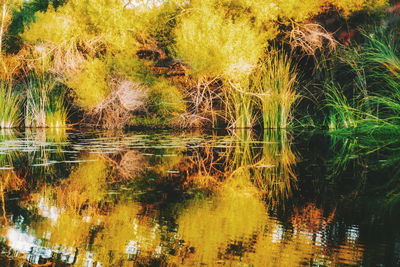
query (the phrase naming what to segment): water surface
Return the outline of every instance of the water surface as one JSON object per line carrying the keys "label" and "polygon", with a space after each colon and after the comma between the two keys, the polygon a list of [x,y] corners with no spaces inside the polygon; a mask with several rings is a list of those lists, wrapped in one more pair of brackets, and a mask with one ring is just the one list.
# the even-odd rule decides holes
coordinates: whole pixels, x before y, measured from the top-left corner
{"label": "water surface", "polygon": [[400,196],[398,139],[388,137],[377,140],[370,137],[338,136],[321,133],[306,133],[279,131],[253,132],[245,130],[236,132],[100,132],[48,129],[22,132],[4,131],[0,132],[0,201],[1,205],[0,230],[0,266],[156,266],[400,266],[399,200]]}

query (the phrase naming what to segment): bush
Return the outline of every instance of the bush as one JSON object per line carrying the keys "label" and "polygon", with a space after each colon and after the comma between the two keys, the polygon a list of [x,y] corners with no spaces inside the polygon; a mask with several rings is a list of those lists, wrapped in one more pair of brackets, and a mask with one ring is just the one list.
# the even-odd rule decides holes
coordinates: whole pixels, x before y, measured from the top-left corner
{"label": "bush", "polygon": [[192,9],[188,10],[188,14],[181,19],[176,31],[176,48],[178,56],[190,65],[193,74],[197,76],[206,77],[217,77],[222,76],[231,79],[236,79],[238,75],[248,74],[256,64],[263,51],[265,44],[265,37],[247,21],[243,19],[233,20],[225,17],[221,10],[216,10],[212,4],[195,1]]}
{"label": "bush", "polygon": [[23,35],[26,41],[30,43],[43,42],[51,42],[58,45],[64,45],[76,42],[84,43],[94,49],[103,49],[99,46],[99,42],[103,43],[108,49],[121,51],[127,49],[134,49],[136,44],[132,30],[136,28],[132,12],[128,9],[124,7],[124,1],[120,0],[111,0],[113,1],[103,0],[98,1],[92,0],[87,0],[83,1],[77,0],[71,0],[56,10],[54,9],[49,10],[45,13],[40,13],[36,15],[37,17],[35,23],[30,24],[28,28]]}
{"label": "bush", "polygon": [[182,93],[178,89],[178,88],[172,85],[165,80],[158,80],[150,89],[148,104],[148,111],[157,115],[163,118],[171,118],[185,112],[186,108],[183,98]]}
{"label": "bush", "polygon": [[94,108],[104,100],[106,99],[111,90],[110,89],[107,81],[108,73],[108,68],[105,62],[99,59],[92,59],[85,65],[82,71],[75,76],[70,78],[66,83],[74,92],[78,105],[86,110],[90,110]]}

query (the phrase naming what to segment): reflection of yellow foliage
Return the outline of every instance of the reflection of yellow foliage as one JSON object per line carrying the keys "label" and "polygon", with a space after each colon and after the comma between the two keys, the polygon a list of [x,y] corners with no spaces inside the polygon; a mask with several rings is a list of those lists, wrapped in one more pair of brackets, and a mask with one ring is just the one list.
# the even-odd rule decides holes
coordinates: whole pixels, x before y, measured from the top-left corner
{"label": "reflection of yellow foliage", "polygon": [[[257,242],[254,248],[254,253],[247,253],[244,257],[244,261],[251,263],[255,266],[301,266],[313,258],[313,254],[318,251],[308,236],[300,233],[296,233],[289,239],[285,240],[277,238],[270,232],[266,234],[260,234],[257,240]],[[272,221],[267,225],[271,231],[272,230],[283,229],[276,221]]]}
{"label": "reflection of yellow foliage", "polygon": [[107,167],[105,161],[97,156],[89,156],[85,158],[86,162],[81,163],[78,168],[71,173],[70,177],[62,182],[61,185],[54,189],[57,203],[60,208],[71,209],[78,211],[86,204],[90,207],[96,208],[98,202],[100,202],[104,197],[106,193],[106,189]]}
{"label": "reflection of yellow foliage", "polygon": [[[156,249],[156,248],[160,243],[160,236],[150,221],[147,221],[143,218],[139,218],[138,214],[140,210],[140,206],[134,203],[130,203],[129,205],[121,205],[116,207],[104,220],[103,229],[95,239],[93,247],[93,251],[95,254],[95,259],[99,261],[106,266],[122,266],[122,263],[128,259],[128,255],[126,251],[131,242],[140,249],[140,257],[150,256]],[[111,257],[110,252],[114,252]]]}
{"label": "reflection of yellow foliage", "polygon": [[112,181],[127,181],[138,176],[148,165],[148,158],[142,154],[139,150],[133,149],[122,153],[118,153],[110,155],[105,155],[105,158],[116,173],[117,175],[113,176],[114,180]]}
{"label": "reflection of yellow foliage", "polygon": [[62,245],[70,248],[85,247],[86,242],[88,242],[88,238],[90,233],[90,224],[84,221],[82,217],[74,211],[67,211],[61,213],[57,219],[55,223],[53,223],[48,219],[38,222],[32,225],[35,232],[36,236],[41,237],[46,239],[50,242],[49,247],[53,245]]}
{"label": "reflection of yellow foliage", "polygon": [[211,189],[218,185],[218,180],[213,176],[200,173],[195,174],[197,175],[193,175],[187,178],[185,182],[186,185],[190,185],[190,186],[194,185],[196,188],[205,189]]}
{"label": "reflection of yellow foliage", "polygon": [[200,263],[215,265],[218,258],[218,254],[224,251],[231,242],[238,241],[250,241],[254,233],[261,230],[263,224],[266,219],[265,207],[260,200],[256,190],[252,184],[243,179],[232,179],[225,183],[212,201],[196,201],[192,202],[188,209],[178,218],[179,232],[180,236],[186,241],[188,246],[194,247],[195,251],[192,260],[194,261],[187,262],[188,266],[193,266],[194,263]]}
{"label": "reflection of yellow foliage", "polygon": [[344,245],[339,245],[339,247],[334,251],[333,256],[335,262],[339,262],[343,264],[357,266],[362,260],[364,250],[362,246],[359,244],[342,244]]}
{"label": "reflection of yellow foliage", "polygon": [[19,190],[24,186],[25,182],[23,179],[19,178],[13,170],[4,170],[0,171],[0,195],[1,199],[0,199],[2,206],[2,219],[1,223],[4,224],[8,223],[7,222],[6,215],[6,204],[5,193],[10,191]]}
{"label": "reflection of yellow foliage", "polygon": [[17,174],[12,170],[1,170],[0,173],[0,183],[1,187],[0,191],[3,193],[5,192],[17,190],[21,190],[25,182],[24,180],[17,176]]}

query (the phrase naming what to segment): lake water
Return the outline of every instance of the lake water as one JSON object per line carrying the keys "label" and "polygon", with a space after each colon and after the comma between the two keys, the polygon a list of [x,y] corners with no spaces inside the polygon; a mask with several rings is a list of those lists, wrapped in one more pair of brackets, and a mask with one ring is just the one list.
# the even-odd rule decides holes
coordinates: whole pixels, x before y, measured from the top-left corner
{"label": "lake water", "polygon": [[240,266],[400,266],[400,155],[399,138],[389,137],[374,139],[368,136],[341,136],[318,132],[293,132],[279,131],[253,132],[245,130],[234,132],[99,132],[49,129],[22,132],[0,131],[0,266]]}

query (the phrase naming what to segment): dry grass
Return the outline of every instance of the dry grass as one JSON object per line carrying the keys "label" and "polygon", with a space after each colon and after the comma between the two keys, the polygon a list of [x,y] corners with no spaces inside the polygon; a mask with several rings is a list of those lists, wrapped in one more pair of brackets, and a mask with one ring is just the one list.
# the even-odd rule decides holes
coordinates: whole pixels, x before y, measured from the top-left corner
{"label": "dry grass", "polygon": [[14,78],[21,71],[23,67],[24,57],[25,56],[23,52],[20,53],[16,55],[0,55],[0,79],[4,81],[5,80],[10,80]]}
{"label": "dry grass", "polygon": [[186,91],[186,96],[185,96],[188,101],[188,109],[189,113],[183,115],[182,121],[186,121],[183,125],[190,126],[203,126],[207,124],[211,124],[213,126],[217,126],[218,119],[223,116],[220,110],[220,102],[223,97],[222,84],[219,78],[209,79],[203,78],[205,79],[200,79],[195,83],[188,84],[190,89]]}
{"label": "dry grass", "polygon": [[110,95],[103,101],[90,111],[88,112],[87,117],[90,121],[95,122],[96,125],[100,125],[104,128],[109,129],[120,129],[128,125],[131,120],[133,111],[144,110],[147,97],[148,97],[146,90],[141,84],[132,82],[127,80],[120,81],[115,81],[113,85],[114,89]]}
{"label": "dry grass", "polygon": [[303,24],[298,24],[294,25],[292,29],[288,34],[290,44],[293,49],[300,48],[305,54],[313,56],[315,55],[317,51],[324,52],[326,49],[329,52],[335,50],[338,44],[331,33],[327,32],[325,28],[318,24],[312,23],[307,23]]}

